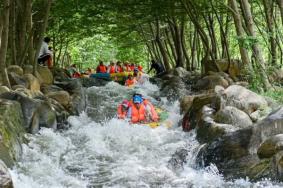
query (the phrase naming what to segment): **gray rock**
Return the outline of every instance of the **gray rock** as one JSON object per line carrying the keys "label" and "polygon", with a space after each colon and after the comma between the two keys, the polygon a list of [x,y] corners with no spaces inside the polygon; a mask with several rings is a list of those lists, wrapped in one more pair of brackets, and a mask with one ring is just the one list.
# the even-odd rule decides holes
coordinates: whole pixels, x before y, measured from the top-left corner
{"label": "gray rock", "polygon": [[8,87],[4,86],[0,86],[0,95],[3,93],[10,92],[10,89]]}
{"label": "gray rock", "polygon": [[40,127],[44,127],[56,129],[56,114],[54,110],[52,109],[51,105],[47,100],[43,100],[44,98],[33,99],[25,96],[19,93],[11,92],[9,93],[5,93],[1,95],[0,94],[0,98],[17,101],[21,104],[21,107],[24,119],[25,125],[25,127],[28,132],[35,133],[39,130]]}
{"label": "gray rock", "polygon": [[227,88],[229,85],[228,81],[226,79],[219,75],[211,75],[207,76],[203,78],[198,81],[197,80],[196,86],[195,84],[196,89],[200,90],[204,90],[213,89],[215,88],[215,86],[219,85],[225,88]]}
{"label": "gray rock", "polygon": [[230,85],[224,92],[224,97],[226,101],[226,105],[231,106],[233,106],[245,112],[249,115],[257,110],[263,109],[267,107],[268,105],[265,99],[261,96],[241,86],[237,85]]}
{"label": "gray rock", "polygon": [[244,112],[234,107],[230,106],[227,106],[217,112],[215,116],[215,121],[219,123],[230,124],[236,127],[243,128],[245,128],[252,125],[253,124],[249,116]]}

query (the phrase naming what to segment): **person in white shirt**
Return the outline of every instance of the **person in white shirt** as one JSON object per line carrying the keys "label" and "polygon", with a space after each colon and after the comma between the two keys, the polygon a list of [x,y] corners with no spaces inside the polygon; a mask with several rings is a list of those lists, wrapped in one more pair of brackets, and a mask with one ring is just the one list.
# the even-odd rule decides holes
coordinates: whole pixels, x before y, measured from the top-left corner
{"label": "person in white shirt", "polygon": [[45,37],[42,43],[39,54],[38,59],[38,63],[41,65],[45,65],[45,62],[49,60],[51,58],[52,54],[53,53],[49,50],[48,46],[48,42],[49,43],[51,39],[49,37]]}

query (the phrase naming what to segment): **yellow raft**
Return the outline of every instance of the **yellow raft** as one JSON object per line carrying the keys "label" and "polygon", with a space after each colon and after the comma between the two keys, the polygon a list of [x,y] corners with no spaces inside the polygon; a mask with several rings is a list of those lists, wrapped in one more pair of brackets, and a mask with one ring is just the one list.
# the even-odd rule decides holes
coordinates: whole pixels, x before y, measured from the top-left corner
{"label": "yellow raft", "polygon": [[160,118],[160,121],[158,122],[153,122],[145,124],[143,124],[152,128],[156,128],[160,126],[163,126],[167,128],[171,128],[173,126],[173,122],[172,121],[168,119],[168,112],[165,111],[159,108],[156,108],[156,112],[157,112]]}
{"label": "yellow raft", "polygon": [[133,72],[123,72],[119,73],[114,73],[110,74],[110,78],[115,81],[125,81],[129,75],[132,75],[133,77]]}

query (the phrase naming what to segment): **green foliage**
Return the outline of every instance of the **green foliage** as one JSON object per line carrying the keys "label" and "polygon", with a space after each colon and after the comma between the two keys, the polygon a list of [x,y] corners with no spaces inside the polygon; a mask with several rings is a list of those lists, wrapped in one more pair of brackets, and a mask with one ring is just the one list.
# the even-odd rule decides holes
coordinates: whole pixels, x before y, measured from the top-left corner
{"label": "green foliage", "polygon": [[271,91],[271,90],[266,92],[260,93],[263,95],[269,97],[273,99],[281,104],[283,104],[283,96],[282,98],[283,94],[283,88],[281,87],[277,87],[275,90]]}

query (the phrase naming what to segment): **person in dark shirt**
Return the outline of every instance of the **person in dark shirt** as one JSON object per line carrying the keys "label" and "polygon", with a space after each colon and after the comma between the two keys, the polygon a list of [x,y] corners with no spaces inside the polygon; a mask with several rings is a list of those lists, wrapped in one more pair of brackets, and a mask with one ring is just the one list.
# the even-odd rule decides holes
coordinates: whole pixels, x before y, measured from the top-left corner
{"label": "person in dark shirt", "polygon": [[149,71],[147,72],[149,73],[153,70],[151,69],[155,69],[156,73],[156,75],[158,75],[166,71],[165,70],[165,69],[162,63],[160,62],[156,62],[155,60],[151,60],[151,66]]}

